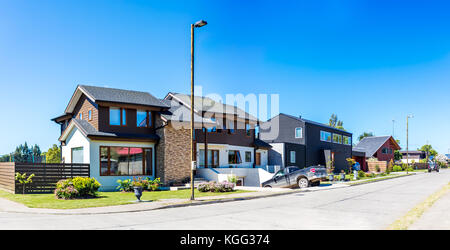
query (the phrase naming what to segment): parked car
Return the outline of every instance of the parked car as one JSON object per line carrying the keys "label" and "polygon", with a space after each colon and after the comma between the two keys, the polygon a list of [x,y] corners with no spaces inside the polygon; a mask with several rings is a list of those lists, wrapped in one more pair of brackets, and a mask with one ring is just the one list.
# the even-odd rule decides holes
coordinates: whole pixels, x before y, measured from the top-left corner
{"label": "parked car", "polygon": [[428,172],[430,172],[434,171],[439,172],[439,165],[433,162],[430,162],[428,165]]}
{"label": "parked car", "polygon": [[305,188],[309,186],[316,186],[320,185],[320,180],[326,180],[327,176],[326,168],[317,166],[310,167],[301,169],[297,167],[291,166],[280,170],[269,180],[262,183],[261,186],[266,188],[277,187],[290,188],[294,187]]}

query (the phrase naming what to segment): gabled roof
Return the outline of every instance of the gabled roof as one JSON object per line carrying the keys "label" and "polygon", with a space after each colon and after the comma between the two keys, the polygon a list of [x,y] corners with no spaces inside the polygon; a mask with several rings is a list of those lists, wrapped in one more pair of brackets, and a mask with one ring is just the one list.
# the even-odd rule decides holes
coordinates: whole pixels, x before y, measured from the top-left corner
{"label": "gabled roof", "polygon": [[119,89],[102,87],[83,85],[78,85],[65,111],[66,114],[73,112],[74,108],[82,94],[84,94],[90,99],[94,102],[108,102],[149,106],[164,108],[168,108],[168,106],[152,95],[146,92]]}
{"label": "gabled roof", "polygon": [[131,134],[119,133],[101,132],[97,131],[90,123],[85,120],[76,119],[72,119],[69,125],[64,131],[58,141],[65,141],[75,127],[86,137],[95,137],[116,138],[120,138],[141,139],[158,140],[160,137],[155,134]]}
{"label": "gabled roof", "polygon": [[[173,100],[160,100],[164,103],[169,106],[170,106],[170,109],[163,111],[159,112],[163,120],[167,121],[178,122],[190,122],[191,120],[191,111],[186,106],[182,105],[180,105],[177,101]],[[209,118],[204,117],[200,117],[197,113],[194,113],[194,122],[196,123],[200,123],[214,125],[218,125],[218,123]]]}
{"label": "gabled roof", "polygon": [[263,141],[259,139],[255,139],[254,146],[259,149],[270,149],[273,147],[270,144]]}
{"label": "gabled roof", "polygon": [[397,142],[396,142],[392,136],[374,136],[372,137],[366,137],[361,140],[353,149],[354,151],[365,152],[366,156],[367,157],[371,157],[389,140],[391,140],[398,150],[400,147]]}
{"label": "gabled roof", "polygon": [[[257,118],[246,112],[238,107],[214,101],[213,99],[206,97],[194,96],[194,111],[197,113],[203,111],[215,113],[223,113],[227,114],[236,115],[240,118],[244,119],[248,119],[256,122]],[[180,102],[184,105],[189,109],[191,104],[191,96],[186,94],[175,93],[169,92],[164,99],[167,100],[170,98],[173,98]]]}

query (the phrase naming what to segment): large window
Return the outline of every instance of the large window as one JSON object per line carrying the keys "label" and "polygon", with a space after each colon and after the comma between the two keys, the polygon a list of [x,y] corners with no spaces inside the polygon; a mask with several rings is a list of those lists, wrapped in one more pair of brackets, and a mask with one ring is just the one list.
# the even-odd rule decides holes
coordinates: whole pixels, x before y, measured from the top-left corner
{"label": "large window", "polygon": [[102,146],[100,149],[100,174],[103,176],[127,176],[148,175],[152,175],[152,149],[150,148],[117,147],[106,147]]}
{"label": "large window", "polygon": [[137,110],[137,127],[151,127],[152,125],[152,118],[151,120],[152,115],[151,111],[147,111]]}
{"label": "large window", "polygon": [[240,157],[240,152],[236,150],[229,150],[228,155],[228,160],[229,164],[238,164],[242,163],[241,156]]}
{"label": "large window", "polygon": [[343,143],[346,145],[351,145],[351,137],[347,136],[343,136]]}
{"label": "large window", "polygon": [[320,131],[320,140],[326,142],[331,142],[331,133],[329,132],[324,131]]}
{"label": "large window", "polygon": [[[218,167],[219,165],[219,150],[208,150],[207,160],[209,168],[210,167]],[[199,152],[199,162],[200,166],[205,166],[205,151],[204,149],[200,149]]]}
{"label": "large window", "polygon": [[302,128],[301,127],[297,127],[296,129],[295,127],[295,138],[302,138],[303,136],[302,132]]}
{"label": "large window", "polygon": [[125,126],[126,124],[126,110],[127,109],[110,107],[110,125],[119,126]]}
{"label": "large window", "polygon": [[335,143],[342,144],[342,135],[337,134],[333,134],[333,142]]}
{"label": "large window", "polygon": [[71,155],[72,163],[84,163],[83,148],[84,147],[79,147],[75,148],[72,148],[71,151]]}

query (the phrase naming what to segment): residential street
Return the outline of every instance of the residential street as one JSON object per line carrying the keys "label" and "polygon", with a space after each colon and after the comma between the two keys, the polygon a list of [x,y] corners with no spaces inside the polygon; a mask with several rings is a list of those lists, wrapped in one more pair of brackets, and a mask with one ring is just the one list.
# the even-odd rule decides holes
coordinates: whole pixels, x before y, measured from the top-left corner
{"label": "residential street", "polygon": [[[196,206],[130,213],[94,215],[44,215],[13,213],[0,213],[0,229],[197,229],[343,229],[384,229],[397,219],[402,216],[417,204],[425,199],[450,181],[450,170],[443,170],[439,173],[423,173],[411,176],[345,188],[303,193],[260,199]],[[429,217],[436,218],[436,213]]]}

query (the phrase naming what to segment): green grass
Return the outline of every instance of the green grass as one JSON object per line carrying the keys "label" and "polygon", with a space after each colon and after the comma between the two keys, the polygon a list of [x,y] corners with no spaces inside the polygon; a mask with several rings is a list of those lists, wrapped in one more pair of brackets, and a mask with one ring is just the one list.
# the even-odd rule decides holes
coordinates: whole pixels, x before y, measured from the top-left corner
{"label": "green grass", "polygon": [[[348,179],[350,179],[350,181],[344,182],[343,183],[350,185],[354,185],[376,181],[389,179],[396,178],[403,176],[407,176],[405,175],[400,175],[392,174],[391,172],[391,174],[384,176],[378,175],[380,176],[370,177],[358,177],[358,180],[353,180],[353,174],[349,175],[348,173],[345,178]],[[335,176],[335,180],[332,182],[328,181],[322,182],[320,183],[327,184],[332,184],[339,180],[339,178],[336,178],[336,174]],[[409,174],[407,175],[412,175],[410,174]]]}
{"label": "green grass", "polygon": [[[60,200],[55,197],[54,194],[12,194],[2,190],[0,190],[0,197],[16,202],[21,203],[28,207],[33,208],[67,209],[73,209],[93,207],[99,207],[129,204],[133,204],[136,199],[133,193],[111,192],[100,192],[98,198],[88,199],[64,200]],[[169,191],[143,192],[142,201],[155,201],[163,199],[190,199],[190,190],[179,190],[177,191]],[[249,191],[237,190],[227,193],[202,193],[195,189],[195,197],[215,196],[242,193],[248,192]]]}

